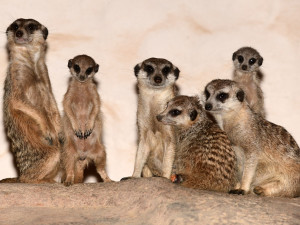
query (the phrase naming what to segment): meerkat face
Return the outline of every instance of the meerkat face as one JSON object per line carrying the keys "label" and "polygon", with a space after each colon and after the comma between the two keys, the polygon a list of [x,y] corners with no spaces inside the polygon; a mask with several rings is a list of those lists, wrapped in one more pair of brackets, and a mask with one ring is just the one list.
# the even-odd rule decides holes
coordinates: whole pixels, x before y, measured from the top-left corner
{"label": "meerkat face", "polygon": [[214,114],[220,114],[226,112],[234,111],[238,111],[241,106],[242,108],[242,105],[244,101],[245,95],[243,90],[239,87],[238,86],[236,82],[229,80],[224,80],[216,79],[218,80],[214,80],[207,84],[205,88],[205,98],[206,96],[205,110],[206,110]]}
{"label": "meerkat face", "polygon": [[23,45],[30,44],[34,41],[40,42],[44,42],[47,38],[48,34],[48,29],[44,26],[35,20],[31,19],[24,19],[20,18],[15,21],[7,28],[6,32],[9,43],[13,43],[19,45]]}
{"label": "meerkat face", "polygon": [[134,69],[135,76],[137,77],[139,83],[142,83],[152,88],[157,88],[157,89],[165,87],[174,84],[174,82],[178,79],[179,75],[180,72],[178,68],[173,65],[172,63],[165,59],[154,58],[150,58],[135,66]]}
{"label": "meerkat face", "polygon": [[96,72],[97,74],[99,67],[99,66],[100,65],[96,64],[94,60],[90,57],[86,55],[79,55],[68,61],[68,67],[73,77],[80,82],[84,82],[93,78]]}
{"label": "meerkat face", "polygon": [[202,107],[199,102],[199,99],[195,97],[181,96],[177,96],[171,100],[167,103],[167,107],[163,112],[158,115],[157,116],[157,120],[161,122],[166,125],[171,125],[181,127],[189,127],[199,120],[199,115],[203,112]]}
{"label": "meerkat face", "polygon": [[263,59],[258,52],[254,49],[250,47],[243,47],[233,53],[232,59],[236,70],[239,70],[243,72],[252,72],[257,71],[262,64],[263,63]]}

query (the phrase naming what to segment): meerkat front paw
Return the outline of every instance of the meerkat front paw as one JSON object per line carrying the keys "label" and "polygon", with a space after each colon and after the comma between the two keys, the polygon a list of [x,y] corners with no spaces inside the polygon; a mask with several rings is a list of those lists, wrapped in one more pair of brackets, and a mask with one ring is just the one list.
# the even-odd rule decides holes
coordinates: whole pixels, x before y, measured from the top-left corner
{"label": "meerkat front paw", "polygon": [[83,135],[84,139],[86,139],[89,135],[90,137],[91,132],[92,134],[92,129],[88,129],[90,130],[86,130]]}
{"label": "meerkat front paw", "polygon": [[229,194],[233,194],[244,195],[246,194],[246,191],[242,189],[233,189],[235,190],[231,190],[230,189]]}
{"label": "meerkat front paw", "polygon": [[49,145],[53,145],[53,141],[52,137],[48,136],[46,137],[45,138],[45,139],[48,143]]}
{"label": "meerkat front paw", "polygon": [[74,131],[76,136],[81,139],[85,138],[84,137],[84,133],[80,130],[76,130]]}

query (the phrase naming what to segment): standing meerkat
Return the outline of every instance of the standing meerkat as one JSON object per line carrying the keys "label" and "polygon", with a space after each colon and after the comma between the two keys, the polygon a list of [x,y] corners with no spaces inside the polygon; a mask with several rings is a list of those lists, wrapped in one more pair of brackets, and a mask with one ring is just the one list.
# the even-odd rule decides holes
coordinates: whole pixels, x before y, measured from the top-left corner
{"label": "standing meerkat", "polygon": [[221,130],[215,121],[211,120],[200,104],[198,97],[177,96],[167,103],[167,107],[162,113],[157,116],[157,119],[166,125],[175,127],[176,145],[176,151],[172,174],[172,182],[181,182],[183,186],[202,189],[227,192],[233,188],[237,181],[236,174],[236,159],[235,154],[231,147],[231,144],[225,132]]}
{"label": "standing meerkat", "polygon": [[170,126],[165,126],[156,119],[156,116],[165,109],[166,103],[175,96],[177,90],[174,82],[178,79],[180,73],[179,69],[166,59],[156,58],[150,58],[135,66],[134,71],[137,78],[138,94],[138,99],[137,120],[139,141],[136,156],[133,177],[140,177],[143,170],[143,177],[150,177],[154,175],[170,178],[174,158],[175,142],[173,128]]}
{"label": "standing meerkat", "polygon": [[47,28],[35,20],[31,19],[17,19],[8,27],[6,32],[8,41],[7,46],[9,53],[9,65],[4,88],[4,124],[6,132],[11,144],[11,149],[15,159],[19,175],[18,178],[8,178],[1,182],[17,182],[34,183],[53,182],[59,168],[60,148],[59,138],[61,130],[61,120],[58,108],[53,95],[47,68],[45,63],[46,41],[48,34]]}
{"label": "standing meerkat", "polygon": [[235,67],[233,75],[233,80],[237,82],[244,91],[246,95],[246,100],[251,108],[254,112],[259,114],[263,117],[265,117],[264,100],[263,94],[262,90],[260,86],[262,78],[262,74],[259,71],[259,67],[263,64],[263,59],[258,52],[254,49],[250,47],[242,47],[233,53],[232,59]]}
{"label": "standing meerkat", "polygon": [[247,194],[252,188],[255,194],[267,196],[272,196],[295,197],[300,195],[300,150],[297,144],[291,135],[282,127],[274,124],[266,120],[260,115],[253,112],[245,101],[245,94],[241,87],[236,82],[229,80],[213,80],[205,87],[206,99],[205,109],[213,114],[219,125],[227,134],[232,144],[238,147],[244,156],[241,182],[237,186],[231,193],[242,194]]}
{"label": "standing meerkat", "polygon": [[63,100],[64,113],[63,120],[65,138],[65,142],[62,154],[62,163],[64,170],[64,174],[62,179],[63,183],[67,186],[77,183],[83,183],[84,170],[90,162],[94,163],[99,174],[105,183],[106,182],[111,181],[106,172],[106,154],[105,149],[102,143],[102,119],[100,109],[100,99],[95,81],[93,76],[98,72],[99,66],[92,58],[86,55],[79,55],[69,60],[68,65],[72,76],[70,80],[69,86]]}

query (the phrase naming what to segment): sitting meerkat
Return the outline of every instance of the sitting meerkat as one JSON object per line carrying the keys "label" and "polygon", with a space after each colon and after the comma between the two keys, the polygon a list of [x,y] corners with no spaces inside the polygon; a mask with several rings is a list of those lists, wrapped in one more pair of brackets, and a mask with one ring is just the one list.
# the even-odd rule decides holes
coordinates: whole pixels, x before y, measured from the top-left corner
{"label": "sitting meerkat", "polygon": [[141,177],[141,173],[143,173],[143,177],[150,177],[154,175],[170,178],[175,151],[175,142],[173,128],[170,126],[165,126],[156,120],[156,115],[163,111],[167,102],[175,96],[176,90],[175,82],[179,76],[179,69],[166,59],[154,58],[150,58],[138,64],[134,67],[135,76],[137,77],[138,95],[138,99],[137,120],[139,141],[136,156],[134,170],[132,177]]}
{"label": "sitting meerkat", "polygon": [[64,112],[63,121],[65,138],[65,142],[62,154],[62,164],[65,173],[62,178],[63,183],[67,186],[77,183],[83,183],[84,170],[90,162],[94,163],[99,174],[105,183],[106,182],[111,181],[106,172],[106,154],[105,149],[102,143],[102,119],[100,111],[100,99],[94,79],[94,75],[98,72],[99,65],[90,57],[86,55],[79,55],[69,60],[68,65],[72,77],[70,81],[68,89],[64,97],[63,102]]}
{"label": "sitting meerkat", "polygon": [[246,100],[251,108],[254,112],[259,114],[263,117],[265,117],[264,100],[263,94],[262,90],[260,86],[261,85],[262,75],[259,70],[259,69],[263,62],[263,57],[254,49],[250,47],[242,47],[232,54],[232,59],[235,67],[233,75],[233,80],[237,82],[244,91]]}
{"label": "sitting meerkat", "polygon": [[220,126],[227,134],[232,144],[238,147],[244,156],[243,161],[243,168],[241,181],[231,193],[240,194],[246,194],[253,189],[253,192],[259,195],[270,196],[296,197],[300,195],[300,149],[293,137],[282,127],[274,124],[266,120],[260,115],[253,112],[245,101],[245,93],[239,85],[235,81],[227,80],[213,80],[205,87],[206,98],[205,109],[213,115]]}
{"label": "sitting meerkat", "polygon": [[8,41],[7,46],[9,53],[9,65],[4,87],[4,124],[6,133],[11,145],[11,150],[15,159],[18,171],[18,178],[7,178],[0,182],[8,182],[39,183],[55,182],[54,179],[58,172],[59,168],[61,141],[61,133],[62,131],[60,114],[53,94],[45,60],[45,57],[47,45],[46,41],[48,34],[48,29],[37,21],[32,19],[21,19],[16,20],[8,27],[6,32]]}
{"label": "sitting meerkat", "polygon": [[236,159],[234,151],[232,150],[230,142],[225,132],[220,129],[216,122],[210,119],[208,114],[203,109],[197,97],[177,96],[167,103],[167,107],[162,113],[157,116],[158,121],[160,121],[164,124],[174,127],[176,139],[176,151],[172,174],[172,182],[181,182],[183,186],[202,189],[227,192],[235,186],[237,180],[236,173]]}

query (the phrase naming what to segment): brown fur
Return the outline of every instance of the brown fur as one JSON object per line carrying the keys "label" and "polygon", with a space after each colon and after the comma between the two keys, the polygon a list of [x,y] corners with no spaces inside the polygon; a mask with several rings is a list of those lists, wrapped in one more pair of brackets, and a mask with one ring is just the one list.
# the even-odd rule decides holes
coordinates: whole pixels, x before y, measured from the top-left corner
{"label": "brown fur", "polygon": [[152,175],[161,176],[168,178],[170,177],[174,156],[175,143],[173,129],[169,126],[164,126],[156,120],[156,115],[163,110],[167,101],[174,97],[176,93],[175,82],[179,75],[179,70],[170,62],[164,59],[150,58],[139,64],[134,68],[138,83],[138,91],[139,89],[138,100],[137,118],[139,141],[134,170],[133,177],[140,177],[143,169],[143,177],[151,177]]}
{"label": "brown fur", "polygon": [[167,103],[167,108],[156,118],[164,124],[173,126],[175,128],[176,140],[176,151],[172,174],[176,174],[178,183],[178,174],[180,178],[183,186],[202,189],[227,192],[233,188],[236,182],[236,158],[233,150],[225,132],[221,130],[217,124],[209,118],[206,112],[202,108],[197,97],[177,96]]}
{"label": "brown fur", "polygon": [[[300,151],[299,147],[291,135],[282,127],[274,124],[266,120],[258,114],[252,112],[248,105],[244,100],[244,92],[236,82],[228,80],[214,80],[207,85],[206,88],[210,95],[206,102],[205,106],[215,117],[221,127],[227,134],[232,144],[236,146],[238,150],[243,155],[242,160],[243,168],[241,181],[231,193],[245,194],[253,189],[254,193],[261,195],[270,196],[298,197],[300,193]],[[227,93],[227,99],[219,96],[223,93]]]}
{"label": "brown fur", "polygon": [[[243,47],[234,52],[232,57],[234,64],[235,68],[233,76],[233,80],[237,82],[246,94],[246,101],[248,102],[249,106],[254,112],[259,114],[263,117],[265,117],[264,100],[263,93],[260,84],[262,79],[263,78],[259,76],[262,75],[259,70],[259,67],[263,64],[263,59],[258,52],[254,49],[250,47]],[[239,57],[242,57],[243,61],[241,62],[239,61]],[[255,63],[250,63],[251,60],[254,60]]]}
{"label": "brown fur", "polygon": [[[106,172],[106,154],[105,149],[102,143],[102,119],[100,111],[100,99],[94,79],[94,76],[99,67],[91,57],[84,55],[80,55],[69,61],[68,66],[72,75],[67,92],[66,93],[63,100],[64,114],[63,121],[65,137],[65,144],[62,155],[62,163],[65,173],[63,176],[62,180],[66,186],[83,182],[84,170],[90,162],[94,162],[97,170],[104,182],[111,181]],[[80,71],[75,70],[79,68]]]}
{"label": "brown fur", "polygon": [[2,182],[11,182],[16,181],[30,183],[52,182],[58,171],[59,166],[60,148],[59,138],[61,130],[61,121],[59,112],[52,91],[47,69],[45,62],[46,44],[46,40],[48,33],[48,29],[36,21],[31,19],[18,19],[11,24],[7,29],[7,35],[8,41],[7,46],[10,58],[10,64],[5,82],[4,105],[4,123],[7,135],[11,142],[11,149],[14,156],[19,174],[18,180],[14,178],[10,181],[6,180]]}

